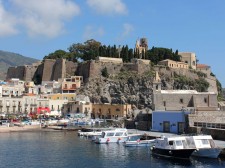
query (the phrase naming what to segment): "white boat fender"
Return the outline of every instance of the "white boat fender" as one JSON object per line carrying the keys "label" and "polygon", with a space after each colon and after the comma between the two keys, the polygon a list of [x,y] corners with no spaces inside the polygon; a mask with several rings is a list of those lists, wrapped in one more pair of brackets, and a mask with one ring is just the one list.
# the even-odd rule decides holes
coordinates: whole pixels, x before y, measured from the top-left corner
{"label": "white boat fender", "polygon": [[155,146],[151,146],[150,149],[153,150],[154,150]]}

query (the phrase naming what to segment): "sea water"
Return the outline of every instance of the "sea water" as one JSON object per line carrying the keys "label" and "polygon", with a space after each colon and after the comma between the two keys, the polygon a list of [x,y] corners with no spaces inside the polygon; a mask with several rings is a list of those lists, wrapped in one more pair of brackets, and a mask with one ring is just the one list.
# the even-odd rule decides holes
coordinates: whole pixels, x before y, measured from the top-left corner
{"label": "sea water", "polygon": [[191,158],[190,161],[183,162],[154,157],[152,155],[149,147],[126,147],[122,144],[96,144],[85,138],[78,137],[76,132],[70,131],[72,132],[50,131],[48,132],[44,131],[36,132],[23,132],[1,133],[0,136],[0,168],[143,168],[148,167],[157,168],[174,167],[178,168],[183,167],[205,167],[209,168],[214,167],[216,168],[221,167],[225,167],[225,161],[218,159],[207,159]]}

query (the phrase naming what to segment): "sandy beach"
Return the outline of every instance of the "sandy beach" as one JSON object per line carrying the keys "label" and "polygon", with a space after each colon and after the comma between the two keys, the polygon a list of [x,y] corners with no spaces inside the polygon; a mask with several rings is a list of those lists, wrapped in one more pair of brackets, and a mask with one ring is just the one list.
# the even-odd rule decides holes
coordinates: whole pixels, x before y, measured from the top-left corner
{"label": "sandy beach", "polygon": [[0,133],[14,132],[25,131],[38,131],[42,130],[39,125],[26,125],[24,126],[15,126],[11,127],[3,126],[0,127]]}

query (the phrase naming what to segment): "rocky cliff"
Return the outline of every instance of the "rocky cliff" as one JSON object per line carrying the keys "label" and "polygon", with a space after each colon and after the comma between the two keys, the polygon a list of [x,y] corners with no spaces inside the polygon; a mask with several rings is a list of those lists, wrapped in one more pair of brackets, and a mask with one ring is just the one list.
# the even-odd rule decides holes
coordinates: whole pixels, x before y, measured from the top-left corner
{"label": "rocky cliff", "polygon": [[[134,105],[140,109],[148,107],[148,108],[152,108],[152,94],[153,82],[155,71],[158,71],[161,79],[162,85],[162,90],[174,90],[172,89],[181,90],[196,90],[200,92],[203,91],[208,91],[209,86],[212,86],[205,80],[209,77],[202,78],[197,72],[192,70],[180,69],[171,69],[164,67],[160,67],[156,66],[153,68],[145,72],[140,74],[135,71],[122,71],[117,74],[112,75],[107,78],[100,76],[93,77],[88,79],[84,85],[79,89],[78,88],[77,94],[84,94],[90,97],[91,101],[94,103],[103,103],[122,104],[126,104],[126,103]],[[217,92],[217,88],[215,87],[210,88]],[[216,84],[216,77],[214,81]]]}
{"label": "rocky cliff", "polygon": [[83,94],[88,95],[93,103],[99,103],[126,104],[126,103],[135,105],[135,106],[140,108],[147,107],[151,108],[152,104],[152,87],[153,75],[151,74],[143,74],[141,75],[136,72],[132,71],[128,72],[122,72],[113,77],[109,78],[105,78],[101,76],[99,77],[93,78],[89,78],[88,82],[82,87],[77,91],[77,94]]}

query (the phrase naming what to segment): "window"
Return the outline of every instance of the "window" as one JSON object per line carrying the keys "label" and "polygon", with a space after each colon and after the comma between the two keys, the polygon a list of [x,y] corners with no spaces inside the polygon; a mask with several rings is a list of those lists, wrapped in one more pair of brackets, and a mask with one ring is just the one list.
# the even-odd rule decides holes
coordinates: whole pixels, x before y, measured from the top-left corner
{"label": "window", "polygon": [[180,103],[183,103],[183,99],[180,99]]}
{"label": "window", "polygon": [[182,141],[175,141],[177,147],[178,146],[183,146]]}
{"label": "window", "polygon": [[207,103],[207,98],[204,98],[204,102]]}
{"label": "window", "polygon": [[108,134],[107,132],[107,136],[114,136],[114,133],[113,132],[109,132]]}
{"label": "window", "polygon": [[166,101],[163,101],[164,108],[166,105]]}
{"label": "window", "polygon": [[116,132],[115,136],[122,136],[123,134],[123,132]]}
{"label": "window", "polygon": [[193,61],[193,65],[195,66],[195,61]]}
{"label": "window", "polygon": [[209,144],[209,143],[207,139],[202,139],[202,144],[205,145]]}
{"label": "window", "polygon": [[173,141],[169,141],[169,145],[173,146],[171,145],[173,145]]}

